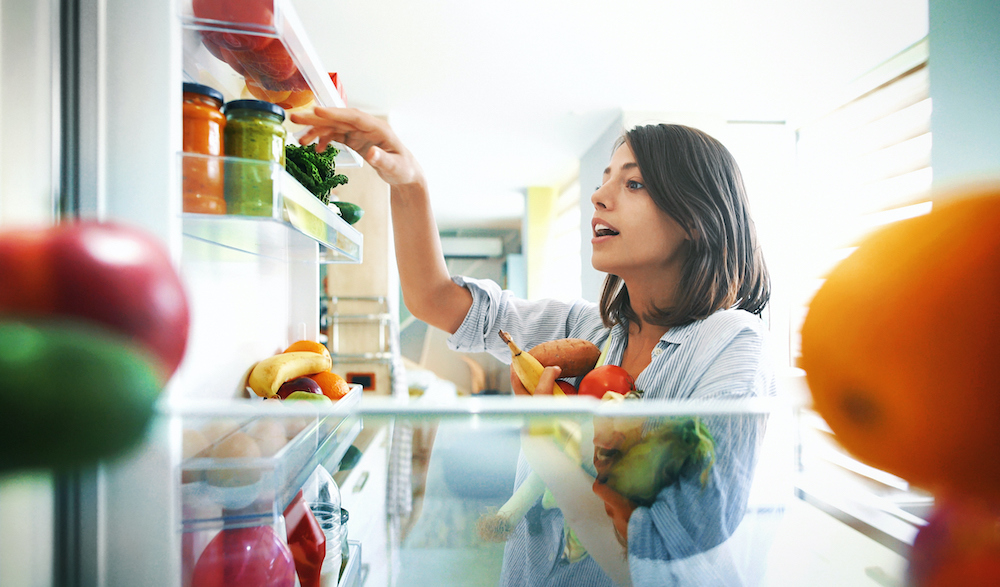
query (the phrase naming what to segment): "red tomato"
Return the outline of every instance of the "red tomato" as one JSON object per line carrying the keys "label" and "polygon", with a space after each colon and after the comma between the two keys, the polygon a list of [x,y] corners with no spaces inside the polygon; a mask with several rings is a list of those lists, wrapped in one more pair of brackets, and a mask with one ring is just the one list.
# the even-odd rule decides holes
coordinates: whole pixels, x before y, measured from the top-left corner
{"label": "red tomato", "polygon": [[274,0],[193,0],[192,7],[195,17],[202,19],[207,19],[231,23],[257,25],[264,27],[273,26],[273,12]]}
{"label": "red tomato", "polygon": [[0,233],[0,315],[76,317],[99,324],[136,342],[158,361],[166,377],[172,375],[181,361],[186,347],[190,322],[189,306],[181,280],[169,256],[158,240],[137,229],[108,223],[78,222],[43,228],[21,228]]}
{"label": "red tomato", "polygon": [[284,79],[277,79],[264,75],[259,75],[258,80],[261,86],[270,91],[299,91],[311,89],[299,70],[296,70],[291,76]]}
{"label": "red tomato", "polygon": [[556,385],[562,390],[565,395],[577,395],[577,390],[572,384],[567,381],[563,380],[556,380]]}
{"label": "red tomato", "polygon": [[257,99],[277,104],[283,107],[282,102],[291,96],[291,91],[278,91],[272,92],[262,87],[259,83],[248,77],[245,81],[246,88],[251,95]]}
{"label": "red tomato", "polygon": [[206,48],[213,56],[221,61],[226,61],[226,59],[222,52],[223,47],[220,43],[219,37],[221,33],[214,31],[201,31],[202,42]]}
{"label": "red tomato", "polygon": [[242,51],[233,49],[233,52],[237,57],[241,65],[258,79],[283,80],[291,77],[298,71],[294,61],[282,42],[274,42],[257,49]]}
{"label": "red tomato", "polygon": [[603,365],[591,370],[580,382],[578,394],[582,396],[587,395],[601,399],[608,390],[624,394],[634,389],[634,381],[624,368],[614,365]]}
{"label": "red tomato", "polygon": [[313,102],[315,98],[313,92],[309,90],[302,90],[298,91],[293,91],[289,93],[288,97],[276,103],[286,110],[305,106]]}
{"label": "red tomato", "polygon": [[[273,12],[274,0],[193,0],[192,5],[194,14],[197,18],[249,26],[240,26],[242,30],[265,30],[273,28]],[[221,46],[232,49],[243,50],[259,48],[270,43],[273,38],[254,34],[228,33],[214,33],[214,39]]]}
{"label": "red tomato", "polygon": [[270,526],[223,529],[206,547],[195,566],[191,581],[191,587],[229,587],[239,585],[251,585],[259,587],[295,587],[295,570],[292,555],[287,545]]}

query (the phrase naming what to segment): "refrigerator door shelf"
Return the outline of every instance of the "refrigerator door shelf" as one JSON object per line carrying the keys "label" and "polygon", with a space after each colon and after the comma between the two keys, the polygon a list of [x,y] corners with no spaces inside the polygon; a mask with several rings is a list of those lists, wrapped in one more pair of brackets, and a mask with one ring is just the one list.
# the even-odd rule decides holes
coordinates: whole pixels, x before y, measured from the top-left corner
{"label": "refrigerator door shelf", "polygon": [[[183,232],[185,236],[239,251],[286,261],[316,262],[316,243],[319,243],[319,263],[358,263],[362,261],[363,235],[341,218],[336,209],[326,206],[300,184],[279,165],[271,162],[233,157],[224,157],[180,152],[181,159],[222,159],[226,177],[253,176],[259,179],[251,184],[244,181],[243,185],[252,185],[254,190],[261,189],[271,201],[270,209],[258,216],[188,213],[183,213]],[[226,190],[234,189],[235,182],[226,182]]]}
{"label": "refrigerator door shelf", "polygon": [[[247,417],[245,411],[221,416],[195,410],[178,415],[187,441],[192,431],[206,440],[207,446],[181,462],[180,470],[183,511],[183,533],[213,531],[223,528],[268,525],[276,525],[289,503],[318,465],[336,466],[362,429],[362,421],[354,410],[363,394],[360,386],[355,385],[350,392],[335,404],[337,409],[332,413],[297,402],[292,406],[259,406],[260,415]],[[237,453],[248,444],[252,444],[251,456],[212,457],[213,452]],[[286,435],[292,437],[282,447]]]}
{"label": "refrigerator door shelf", "polygon": [[[256,0],[239,3],[229,3],[218,0],[183,1],[179,3],[183,35],[185,80],[204,84],[222,91],[226,100],[253,98],[275,103],[289,111],[310,110],[315,106],[346,107],[342,88],[334,84],[334,75],[322,66],[290,1],[286,0]],[[345,166],[360,166],[363,161],[359,155],[341,146],[336,163]],[[291,135],[297,134],[302,128],[286,120]],[[199,8],[196,16],[193,3]]]}
{"label": "refrigerator door shelf", "polygon": [[360,542],[348,540],[348,545],[349,553],[348,560],[339,579],[339,587],[360,587],[363,583],[363,578],[361,574],[362,559],[361,561],[362,546]]}

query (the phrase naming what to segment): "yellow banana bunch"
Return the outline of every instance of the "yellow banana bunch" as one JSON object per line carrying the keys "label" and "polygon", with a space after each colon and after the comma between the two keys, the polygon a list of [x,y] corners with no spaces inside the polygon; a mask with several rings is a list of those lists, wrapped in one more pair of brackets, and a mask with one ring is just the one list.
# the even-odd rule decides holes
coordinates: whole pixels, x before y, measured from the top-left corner
{"label": "yellow banana bunch", "polygon": [[247,384],[258,396],[267,398],[275,396],[283,383],[295,378],[330,370],[332,366],[331,356],[309,351],[295,351],[277,354],[262,360],[255,365],[249,375]]}
{"label": "yellow banana bunch", "polygon": [[[507,344],[511,351],[512,359],[512,367],[520,380],[529,393],[534,394],[536,388],[545,367],[530,353],[524,351],[513,341],[508,333],[501,330],[499,334],[502,340]],[[557,385],[553,387],[553,395],[558,396],[563,396],[565,395]]]}

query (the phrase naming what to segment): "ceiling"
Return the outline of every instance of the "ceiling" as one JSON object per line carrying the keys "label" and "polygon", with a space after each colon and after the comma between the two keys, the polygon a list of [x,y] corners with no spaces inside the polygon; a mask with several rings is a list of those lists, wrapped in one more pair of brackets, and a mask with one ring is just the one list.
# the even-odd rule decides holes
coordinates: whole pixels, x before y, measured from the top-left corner
{"label": "ceiling", "polygon": [[619,0],[508,0],[502,3],[462,0],[291,0],[324,67],[341,75],[349,105],[388,116],[395,130],[421,162],[430,183],[435,213],[442,228],[519,226],[526,186],[558,186],[574,178],[578,159],[621,112],[693,114],[727,120],[790,121],[827,95],[927,35],[927,0]]}

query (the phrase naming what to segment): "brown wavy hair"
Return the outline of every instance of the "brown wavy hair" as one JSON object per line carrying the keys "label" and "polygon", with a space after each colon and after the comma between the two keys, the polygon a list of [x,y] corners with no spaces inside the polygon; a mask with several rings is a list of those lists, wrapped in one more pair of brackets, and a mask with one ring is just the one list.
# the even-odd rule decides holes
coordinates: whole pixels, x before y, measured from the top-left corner
{"label": "brown wavy hair", "polygon": [[[634,127],[616,142],[615,148],[627,143],[633,151],[648,193],[658,207],[680,224],[691,238],[684,243],[690,248],[683,266],[675,304],[667,308],[656,308],[643,318],[650,323],[668,327],[679,326],[707,317],[720,309],[742,309],[757,315],[762,313],[770,298],[770,280],[757,238],[740,170],[731,153],[718,141],[702,131],[682,125],[660,124]],[[607,328],[625,319],[636,323],[640,317],[631,306],[627,287],[619,276],[609,274],[605,280],[600,304],[602,318]]]}

